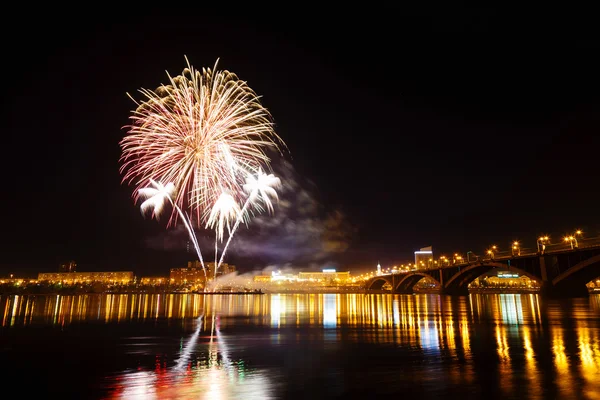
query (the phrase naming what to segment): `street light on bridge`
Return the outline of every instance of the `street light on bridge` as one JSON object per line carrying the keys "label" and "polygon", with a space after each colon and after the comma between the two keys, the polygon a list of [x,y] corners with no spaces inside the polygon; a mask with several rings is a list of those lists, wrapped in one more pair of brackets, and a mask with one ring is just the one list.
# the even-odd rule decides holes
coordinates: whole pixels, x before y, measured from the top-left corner
{"label": "street light on bridge", "polygon": [[574,249],[576,247],[578,247],[578,243],[577,240],[575,236],[569,236],[564,238],[565,242],[566,242],[570,243],[571,247],[571,249]]}
{"label": "street light on bridge", "polygon": [[512,255],[515,256],[515,255],[520,256],[521,251],[519,242],[518,241],[514,241],[512,247]]}
{"label": "street light on bridge", "polygon": [[487,250],[487,253],[493,261],[494,258],[494,255],[497,250],[497,246],[496,245],[492,245],[490,249]]}
{"label": "street light on bridge", "polygon": [[457,263],[462,263],[463,258],[462,257],[462,256],[456,253],[454,255],[454,261],[455,265]]}
{"label": "street light on bridge", "polygon": [[571,245],[571,249],[577,248],[578,247],[577,236],[582,236],[582,231],[578,229],[579,230],[576,230],[574,234],[566,237],[564,238],[565,242],[569,242]]}
{"label": "street light on bridge", "polygon": [[546,247],[546,243],[549,243],[549,237],[547,236],[543,236],[539,238],[538,237],[537,243],[538,253],[544,254]]}
{"label": "street light on bridge", "polygon": [[445,262],[446,263],[449,264],[449,260],[445,256],[441,255],[443,256],[440,256],[440,265],[443,266]]}

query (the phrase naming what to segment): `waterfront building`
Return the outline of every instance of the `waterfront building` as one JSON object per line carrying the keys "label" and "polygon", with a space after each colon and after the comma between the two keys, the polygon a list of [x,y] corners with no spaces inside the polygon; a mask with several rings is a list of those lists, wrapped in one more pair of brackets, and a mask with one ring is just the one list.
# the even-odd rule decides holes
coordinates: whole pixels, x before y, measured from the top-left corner
{"label": "waterfront building", "polygon": [[95,283],[97,282],[111,284],[126,284],[133,281],[133,271],[104,271],[100,272],[69,272],[47,273],[38,273],[38,282],[61,283],[65,284],[88,283]]}
{"label": "waterfront building", "polygon": [[415,268],[420,269],[428,269],[433,267],[433,257],[432,246],[428,246],[420,249],[420,250],[414,252],[415,264]]}
{"label": "waterfront building", "polygon": [[288,274],[290,273],[284,274],[279,271],[274,271],[269,275],[257,275],[253,278],[254,282],[271,283],[297,283],[301,284],[312,283],[316,283],[320,285],[337,284],[346,284],[352,282],[349,271],[343,272],[338,272],[334,269],[324,269],[320,272],[299,272],[298,275]]}
{"label": "waterfront building", "polygon": [[[232,273],[236,271],[236,265],[231,265],[227,263],[222,263],[217,272],[217,276],[225,275]],[[207,271],[207,275],[210,281],[214,275],[215,262],[204,262]],[[194,261],[189,261],[187,265],[188,270],[193,268],[202,270],[202,265],[198,259]]]}
{"label": "waterfront building", "polygon": [[472,287],[488,287],[505,288],[512,287],[531,288],[539,286],[538,282],[535,281],[526,276],[520,276],[518,273],[510,271],[498,271],[497,273],[490,275],[477,277],[469,286]]}
{"label": "waterfront building", "polygon": [[11,276],[10,278],[0,278],[0,284],[12,284],[16,286],[18,286],[22,284],[35,284],[39,282],[35,279],[23,278],[15,278]]}
{"label": "waterfront building", "polygon": [[145,276],[147,277],[142,277],[139,282],[143,285],[160,285],[165,284],[169,282],[169,278],[162,276]]}
{"label": "waterfront building", "polygon": [[298,281],[298,276],[289,273],[283,274],[279,271],[272,271],[271,276],[271,282],[279,282],[277,283],[286,282]]}
{"label": "waterfront building", "polygon": [[189,267],[185,268],[170,268],[170,275],[169,279],[171,284],[205,284],[205,277],[204,272],[200,266],[200,268],[194,267]]}
{"label": "waterfront building", "polygon": [[[236,272],[236,266],[225,263],[222,263],[219,268],[217,272],[217,277],[229,274]],[[207,262],[209,263],[205,263],[209,280],[211,280],[214,276],[215,263],[213,262]]]}
{"label": "waterfront building", "polygon": [[270,275],[257,275],[253,277],[254,282],[271,282],[272,278],[271,280],[272,276]]}
{"label": "waterfront building", "polygon": [[[171,284],[205,284],[205,274],[202,268],[202,264],[197,260],[193,261],[189,261],[186,268],[172,268],[170,271],[170,275],[169,279]],[[217,277],[235,272],[237,267],[226,263],[222,263],[217,272]],[[206,276],[210,282],[214,277],[215,263],[213,262],[205,263],[206,271]]]}
{"label": "waterfront building", "polygon": [[509,286],[516,286],[527,287],[532,283],[531,279],[526,276],[521,276],[517,273],[513,272],[498,271],[496,276],[489,276],[486,280],[488,285],[504,287]]}
{"label": "waterfront building", "polygon": [[350,271],[342,272],[338,272],[334,269],[323,269],[322,272],[299,272],[298,277],[298,281],[308,281],[326,283],[345,283],[350,281]]}

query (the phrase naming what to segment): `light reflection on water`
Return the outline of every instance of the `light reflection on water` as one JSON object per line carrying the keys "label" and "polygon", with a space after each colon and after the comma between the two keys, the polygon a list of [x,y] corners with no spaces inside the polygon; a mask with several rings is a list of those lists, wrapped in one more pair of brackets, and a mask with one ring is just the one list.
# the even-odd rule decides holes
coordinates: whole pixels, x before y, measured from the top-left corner
{"label": "light reflection on water", "polygon": [[[248,398],[331,397],[372,393],[375,388],[382,394],[400,393],[419,386],[420,397],[481,396],[516,398],[598,398],[600,369],[600,294],[586,299],[551,301],[540,299],[537,294],[472,295],[467,297],[451,297],[434,295],[332,294],[201,295],[191,294],[107,294],[66,296],[5,296],[0,298],[0,344],[9,358],[26,350],[17,338],[28,332],[33,345],[43,339],[36,334],[36,329],[52,327],[57,337],[76,332],[70,340],[86,341],[86,327],[105,328],[106,338],[116,343],[111,349],[118,359],[94,378],[94,387],[106,398]],[[306,396],[297,394],[301,387]]]}

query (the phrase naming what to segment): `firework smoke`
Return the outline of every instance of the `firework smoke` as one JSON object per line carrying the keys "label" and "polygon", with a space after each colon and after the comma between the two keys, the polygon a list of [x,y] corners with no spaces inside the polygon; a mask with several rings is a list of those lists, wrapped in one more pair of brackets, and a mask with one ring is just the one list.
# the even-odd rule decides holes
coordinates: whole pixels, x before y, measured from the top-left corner
{"label": "firework smoke", "polygon": [[[271,215],[265,213],[254,217],[249,225],[240,227],[228,251],[229,258],[234,257],[239,268],[247,271],[251,269],[260,269],[269,264],[282,268],[287,264],[299,270],[318,269],[324,266],[330,267],[346,254],[357,232],[356,228],[342,211],[326,209],[319,195],[318,188],[301,177],[288,161],[273,166],[284,183],[278,192],[279,201],[275,213]],[[175,251],[185,249],[186,241],[184,229],[176,229],[146,238],[146,246],[159,250]],[[205,249],[214,245],[208,236],[198,235],[200,246]]]}

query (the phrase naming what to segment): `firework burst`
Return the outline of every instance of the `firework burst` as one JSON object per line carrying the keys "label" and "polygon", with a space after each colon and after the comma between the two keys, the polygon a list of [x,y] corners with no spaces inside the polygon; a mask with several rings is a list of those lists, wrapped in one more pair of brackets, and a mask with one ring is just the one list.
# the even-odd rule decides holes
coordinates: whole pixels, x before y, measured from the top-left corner
{"label": "firework burst", "polygon": [[[168,75],[169,83],[154,90],[141,89],[142,101],[134,101],[138,107],[132,112],[128,133],[120,143],[122,149],[121,170],[124,182],[135,184],[134,199],[138,200],[139,190],[151,179],[160,182],[172,182],[176,194],[172,201],[181,209],[188,209],[199,225],[210,220],[211,209],[224,190],[235,196],[241,196],[240,186],[249,171],[257,171],[262,164],[268,166],[270,160],[266,152],[269,148],[280,152],[284,143],[275,132],[270,114],[261,104],[256,93],[233,73],[225,70],[217,70],[218,60],[213,69],[196,70],[188,63],[181,75],[174,77]],[[171,214],[169,224],[175,223],[178,214],[174,209]]]}
{"label": "firework burst", "polygon": [[144,200],[140,207],[142,214],[146,214],[150,210],[152,210],[153,216],[158,219],[164,208],[165,202],[171,199],[175,191],[174,185],[170,183],[166,185],[150,180],[150,182],[153,187],[146,187],[138,190],[138,196]]}
{"label": "firework burst", "polygon": [[205,228],[214,228],[216,232],[216,239],[219,241],[223,241],[224,232],[224,228],[227,227],[227,231],[231,236],[231,224],[237,219],[241,212],[241,209],[231,194],[222,193],[218,200],[215,203],[212,209],[207,223]]}

